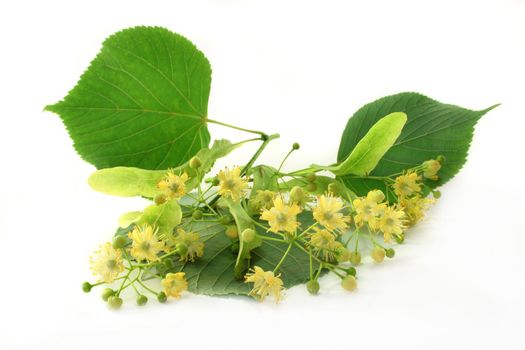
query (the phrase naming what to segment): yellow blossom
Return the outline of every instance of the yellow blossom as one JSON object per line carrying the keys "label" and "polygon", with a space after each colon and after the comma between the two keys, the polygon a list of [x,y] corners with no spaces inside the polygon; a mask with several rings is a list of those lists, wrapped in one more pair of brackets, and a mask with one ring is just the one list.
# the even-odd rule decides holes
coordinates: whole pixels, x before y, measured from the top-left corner
{"label": "yellow blossom", "polygon": [[393,185],[394,191],[398,197],[408,197],[415,194],[419,193],[421,189],[421,184],[418,182],[421,180],[421,176],[419,176],[414,172],[409,172],[400,176],[395,179],[395,183]]}
{"label": "yellow blossom", "polygon": [[171,297],[179,298],[182,292],[187,290],[188,286],[188,283],[185,277],[185,272],[178,272],[176,273],[168,273],[165,277],[161,282],[164,289],[164,293],[168,296],[173,296]]}
{"label": "yellow blossom", "polygon": [[[379,222],[385,211],[388,206],[386,203],[382,203],[377,205],[374,209],[375,213],[375,216],[370,217],[368,221],[369,228],[375,231],[379,230]],[[356,217],[356,223],[358,219]]]}
{"label": "yellow blossom", "polygon": [[232,200],[237,201],[244,196],[244,191],[248,186],[247,182],[240,177],[241,168],[235,167],[231,170],[227,169],[221,170],[217,176],[220,181],[219,186],[218,194],[226,198],[232,198]]}
{"label": "yellow blossom", "polygon": [[330,230],[342,230],[346,228],[348,224],[346,223],[350,221],[350,217],[346,216],[341,212],[344,206],[342,199],[338,197],[334,197],[330,192],[326,195],[319,196],[317,206],[313,210],[313,216],[316,221],[320,224],[326,228]]}
{"label": "yellow blossom", "polygon": [[380,190],[376,189],[377,190],[373,190],[369,191],[366,197],[366,198],[375,202],[376,203],[380,203],[384,201],[385,197],[384,193]]}
{"label": "yellow blossom", "polygon": [[323,260],[327,261],[331,261],[335,260],[344,246],[339,242],[335,240],[335,235],[329,231],[324,229],[314,228],[316,232],[310,235],[308,244],[316,255],[322,254]]}
{"label": "yellow blossom", "polygon": [[168,170],[168,171],[161,181],[157,185],[158,188],[165,193],[165,195],[171,199],[178,198],[182,197],[186,192],[185,183],[188,179],[188,175],[184,172],[183,174],[179,176],[175,174],[173,170]]}
{"label": "yellow blossom", "polygon": [[254,283],[252,290],[250,291],[250,295],[253,296],[263,302],[266,296],[270,295],[274,298],[276,302],[279,302],[282,296],[283,285],[283,281],[280,279],[280,275],[275,276],[272,271],[265,271],[261,268],[255,265],[245,276],[245,283]]}
{"label": "yellow blossom", "polygon": [[356,225],[359,227],[373,219],[379,214],[379,209],[382,207],[376,202],[376,198],[372,196],[368,196],[364,198],[359,198],[355,199],[352,203],[356,214],[354,218]]}
{"label": "yellow blossom", "polygon": [[379,218],[377,223],[379,230],[383,232],[385,242],[390,242],[393,235],[400,237],[402,237],[405,226],[405,214],[403,210],[400,210],[393,206],[387,206],[384,210],[383,214]]}
{"label": "yellow blossom", "polygon": [[200,239],[200,235],[194,232],[187,232],[180,228],[177,230],[177,234],[174,239],[174,245],[181,244],[185,245],[187,249],[185,253],[181,255],[180,260],[183,261],[189,261],[193,262],[195,259],[195,257],[201,257],[204,253],[204,243]]}
{"label": "yellow blossom", "polygon": [[255,211],[258,211],[262,209],[270,209],[273,205],[273,201],[275,198],[276,194],[274,191],[266,190],[258,190],[255,196],[250,200],[250,204]]}
{"label": "yellow blossom", "polygon": [[300,207],[294,203],[290,205],[285,205],[281,197],[277,196],[273,202],[274,206],[269,209],[264,209],[262,213],[260,218],[263,220],[267,220],[270,226],[269,230],[276,233],[282,231],[292,233],[296,230],[299,225],[297,221],[297,215],[302,211]]}
{"label": "yellow blossom", "polygon": [[160,241],[156,234],[156,230],[152,226],[148,225],[142,226],[136,226],[128,235],[132,241],[132,245],[130,251],[131,255],[138,261],[146,260],[150,261],[154,261],[158,260],[157,254],[163,250],[165,246],[164,242]]}
{"label": "yellow blossom", "polygon": [[399,202],[400,206],[402,207],[406,214],[408,221],[408,225],[413,225],[419,221],[424,217],[424,213],[435,200],[430,198],[423,198],[420,196],[416,196],[411,198],[401,198]]}
{"label": "yellow blossom", "polygon": [[423,176],[426,178],[433,180],[438,180],[438,176],[437,174],[438,172],[441,168],[441,164],[438,160],[432,159],[424,162],[423,163]]}
{"label": "yellow blossom", "polygon": [[90,259],[90,266],[92,271],[94,275],[99,276],[100,280],[106,283],[111,283],[124,269],[122,258],[121,251],[113,248],[111,243],[106,242],[98,249]]}

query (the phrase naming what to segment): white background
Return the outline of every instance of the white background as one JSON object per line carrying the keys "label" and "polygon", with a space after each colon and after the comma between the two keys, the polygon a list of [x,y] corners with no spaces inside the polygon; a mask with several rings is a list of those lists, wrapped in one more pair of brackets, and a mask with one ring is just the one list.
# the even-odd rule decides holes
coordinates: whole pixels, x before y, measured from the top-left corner
{"label": "white background", "polygon": [[[520,0],[468,1],[234,1],[90,1],[4,1],[0,6],[0,87],[1,91],[0,162],[0,349],[247,349],[435,349],[468,347],[474,349],[525,349],[525,269],[524,180],[525,2]],[[418,91],[439,100],[478,110],[499,102],[503,105],[486,115],[477,126],[468,163],[455,179],[442,188],[443,196],[422,224],[408,233],[406,244],[397,248],[397,258],[381,265],[368,264],[359,269],[359,292],[343,292],[334,277],[323,277],[321,295],[311,298],[302,286],[289,290],[282,304],[258,303],[246,299],[197,296],[188,293],[180,300],[161,305],[153,301],[139,310],[131,298],[118,313],[108,310],[96,292],[85,295],[80,289],[81,282],[89,278],[88,257],[98,244],[111,238],[119,214],[142,207],[142,200],[113,198],[90,191],[85,181],[94,168],[77,157],[58,116],[41,111],[45,105],[63,98],[98,51],[104,38],[117,30],[134,25],[162,25],[189,38],[208,56],[214,71],[208,115],[214,119],[281,134],[282,138],[270,146],[262,161],[275,165],[295,140],[303,146],[288,162],[288,169],[335,161],[340,135],[348,117],[360,106],[381,96],[403,91]],[[219,165],[244,163],[254,150],[252,146],[237,151]],[[211,125],[212,135],[240,140],[245,134]]]}

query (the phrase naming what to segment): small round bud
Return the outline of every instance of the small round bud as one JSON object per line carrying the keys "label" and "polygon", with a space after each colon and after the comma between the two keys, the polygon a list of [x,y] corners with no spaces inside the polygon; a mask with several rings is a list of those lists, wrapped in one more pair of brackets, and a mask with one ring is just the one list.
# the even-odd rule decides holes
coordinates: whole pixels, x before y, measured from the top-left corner
{"label": "small round bud", "polygon": [[383,202],[385,198],[385,197],[384,193],[380,190],[375,189],[377,190],[368,191],[367,198],[368,198],[372,199],[374,202],[379,203]]}
{"label": "small round bud", "polygon": [[154,201],[156,205],[160,205],[166,202],[167,200],[167,199],[166,195],[162,194],[158,194],[154,197]]}
{"label": "small round bud", "polygon": [[256,236],[255,230],[247,228],[249,229],[245,229],[241,234],[242,239],[244,243],[249,243],[253,242]]}
{"label": "small round bud", "polygon": [[190,168],[196,169],[200,167],[202,164],[202,162],[200,158],[196,156],[195,156],[190,159],[189,164]]}
{"label": "small round bud", "polygon": [[306,187],[306,189],[310,192],[315,192],[317,189],[317,185],[315,183],[311,182],[309,182]]}
{"label": "small round bud", "polygon": [[239,252],[240,246],[239,242],[238,241],[234,241],[236,242],[233,242],[231,246],[231,250],[233,254],[237,254]]}
{"label": "small round bud", "polygon": [[315,173],[310,173],[306,175],[306,180],[309,182],[313,182],[315,181],[317,177]]}
{"label": "small round bud", "polygon": [[122,305],[123,301],[120,297],[116,296],[110,296],[108,300],[108,306],[113,309],[119,309]]}
{"label": "small round bud", "polygon": [[157,300],[161,303],[162,303],[166,302],[167,298],[166,294],[163,292],[161,292],[157,294]]}
{"label": "small round bud", "polygon": [[329,192],[336,196],[340,195],[340,187],[338,183],[333,182],[328,185],[328,192]]}
{"label": "small round bud", "polygon": [[113,248],[117,249],[124,248],[126,245],[128,240],[127,239],[125,236],[120,235],[114,237],[113,240],[112,244]]}
{"label": "small round bud", "polygon": [[290,200],[295,203],[302,204],[305,199],[305,195],[304,191],[301,187],[297,186],[295,186],[291,189],[290,194]]}
{"label": "small round bud", "polygon": [[354,267],[349,267],[346,271],[348,275],[355,276],[356,276],[357,271],[356,270]]}
{"label": "small round bud", "polygon": [[404,235],[399,235],[401,236],[395,235],[394,234],[394,238],[398,244],[402,244],[404,241]]}
{"label": "small round bud", "polygon": [[88,293],[90,292],[93,286],[88,282],[84,282],[82,285],[82,288],[83,292]]}
{"label": "small round bud", "polygon": [[192,216],[193,219],[198,220],[202,219],[203,215],[203,212],[201,210],[197,209],[193,211]]}
{"label": "small round bud", "polygon": [[297,143],[293,143],[292,148],[294,150],[299,150],[300,148],[300,147],[299,143],[295,142]]}
{"label": "small round bud", "polygon": [[219,185],[220,181],[216,176],[215,178],[213,178],[211,183],[212,183],[213,186],[215,186]]}
{"label": "small round bud", "polygon": [[377,263],[381,263],[384,260],[385,256],[385,251],[383,248],[379,247],[376,247],[372,250],[371,255],[372,259]]}
{"label": "small round bud", "polygon": [[170,269],[173,268],[174,264],[173,260],[172,259],[168,257],[163,263],[166,269]]}
{"label": "small round bud", "polygon": [[307,282],[306,287],[309,293],[313,295],[317,295],[319,291],[320,287],[320,286],[317,280],[311,280]]}
{"label": "small round bud", "polygon": [[144,295],[139,295],[136,300],[136,302],[138,306],[142,306],[146,305],[147,301],[148,303],[148,298]]}
{"label": "small round bud", "polygon": [[385,253],[386,257],[391,258],[393,258],[395,255],[395,250],[392,248],[387,248],[385,251]]}
{"label": "small round bud", "polygon": [[336,258],[338,262],[344,262],[349,261],[351,253],[348,249],[344,248],[342,248],[337,251],[337,253]]}
{"label": "small round bud", "polygon": [[436,158],[437,161],[441,164],[443,164],[446,160],[445,156],[443,155],[438,155]]}
{"label": "small round bud", "polygon": [[115,291],[110,288],[105,288],[102,292],[102,298],[104,301],[108,301],[110,297],[114,295],[115,293]]}
{"label": "small round bud", "polygon": [[349,260],[354,265],[359,265],[361,262],[362,257],[360,253],[361,252],[353,251],[355,252],[351,252]]}
{"label": "small round bud", "polygon": [[357,281],[355,277],[351,275],[346,275],[348,276],[344,277],[341,283],[342,286],[345,290],[350,291],[354,291],[357,287]]}
{"label": "small round bud", "polygon": [[188,250],[188,248],[186,244],[182,243],[177,243],[175,249],[177,253],[177,254],[181,255],[181,256],[186,254]]}
{"label": "small round bud", "polygon": [[233,220],[233,218],[229,215],[225,215],[219,218],[219,223],[222,223],[220,224],[226,225],[232,222]]}
{"label": "small round bud", "polygon": [[437,190],[433,190],[435,191],[432,191],[432,194],[434,198],[439,199],[441,196],[441,191]]}
{"label": "small round bud", "polygon": [[225,231],[226,236],[232,239],[238,239],[238,231],[236,226],[234,225],[228,225]]}

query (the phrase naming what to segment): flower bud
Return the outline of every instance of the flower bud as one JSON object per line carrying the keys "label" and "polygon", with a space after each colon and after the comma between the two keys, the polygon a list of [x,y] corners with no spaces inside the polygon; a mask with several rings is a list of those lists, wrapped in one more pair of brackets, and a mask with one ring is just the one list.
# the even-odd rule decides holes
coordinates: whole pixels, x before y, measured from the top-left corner
{"label": "flower bud", "polygon": [[136,302],[138,306],[142,306],[146,305],[147,301],[148,303],[148,298],[144,295],[139,295],[136,300]]}
{"label": "flower bud", "polygon": [[311,192],[315,192],[317,189],[317,185],[315,183],[311,182],[309,182],[306,187],[307,191]]}
{"label": "flower bud", "polygon": [[355,277],[357,272],[355,268],[353,267],[349,267],[346,271],[348,275],[354,276]]}
{"label": "flower bud", "polygon": [[222,223],[220,224],[226,225],[232,222],[233,220],[233,218],[229,215],[225,215],[219,218],[219,223]]}
{"label": "flower bud", "polygon": [[319,291],[320,287],[320,286],[317,280],[311,280],[307,282],[306,286],[309,293],[313,295],[317,295]]}
{"label": "flower bud", "polygon": [[394,238],[398,244],[402,244],[404,241],[404,235],[394,235]]}
{"label": "flower bud", "polygon": [[354,265],[359,265],[361,262],[362,257],[360,253],[361,252],[355,251],[350,253],[350,259],[349,257],[350,262]]}
{"label": "flower bud", "polygon": [[433,180],[437,180],[438,178],[437,174],[441,167],[441,163],[437,160],[432,159],[423,162],[423,176],[426,178]]}
{"label": "flower bud", "polygon": [[445,156],[443,155],[438,155],[436,158],[437,161],[441,164],[443,164],[446,160]]}
{"label": "flower bud", "polygon": [[236,226],[234,225],[228,225],[225,231],[226,236],[232,239],[238,239],[238,231]]}
{"label": "flower bud", "polygon": [[377,263],[381,263],[384,260],[385,256],[385,251],[383,248],[379,247],[376,247],[372,250],[371,255],[372,259]]}
{"label": "flower bud", "polygon": [[212,185],[215,186],[219,185],[220,181],[217,177],[216,177],[212,179]]}
{"label": "flower bud", "polygon": [[154,198],[154,202],[156,205],[160,205],[166,202],[167,200],[167,199],[166,195],[162,194],[157,194]]}
{"label": "flower bud", "polygon": [[202,162],[200,158],[196,156],[195,156],[190,159],[189,164],[190,168],[196,169],[200,167],[202,164]]}
{"label": "flower bud", "polygon": [[357,287],[357,282],[355,277],[351,275],[346,275],[348,276],[344,277],[341,283],[342,287],[346,290],[348,291],[352,291],[356,289]]}
{"label": "flower bud", "polygon": [[178,243],[177,245],[176,243],[175,249],[178,255],[179,254],[181,256],[185,255],[187,253],[188,249],[187,245],[183,243]]}
{"label": "flower bud", "polygon": [[231,250],[233,254],[237,254],[239,252],[240,246],[239,242],[238,241],[234,241],[236,242],[233,242],[231,246]]}
{"label": "flower bud", "polygon": [[441,196],[441,191],[437,190],[433,190],[432,193],[432,194],[435,199],[439,199]]}
{"label": "flower bud", "polygon": [[307,174],[306,176],[306,180],[309,182],[313,182],[315,181],[317,177],[315,173],[312,172],[312,173]]}
{"label": "flower bud", "polygon": [[333,182],[329,184],[327,188],[328,192],[333,194],[335,196],[340,196],[341,194],[341,189],[340,184],[336,183],[337,182]]}
{"label": "flower bud", "polygon": [[301,205],[304,204],[306,197],[305,199],[306,196],[303,189],[302,188],[298,186],[295,186],[291,189],[290,194],[290,201],[299,204],[297,205]]}
{"label": "flower bud", "polygon": [[171,257],[167,257],[169,258],[165,258],[167,259],[163,261],[163,263],[166,269],[169,269],[173,268],[174,264],[173,259],[172,261]]}
{"label": "flower bud", "polygon": [[297,143],[293,143],[292,148],[294,150],[299,150],[300,148],[300,147],[299,143],[295,142]]}
{"label": "flower bud", "polygon": [[126,245],[128,241],[128,239],[124,236],[120,235],[114,237],[113,240],[112,244],[113,248],[117,249],[124,248]]}
{"label": "flower bud", "polygon": [[197,209],[193,211],[192,216],[193,219],[198,220],[202,219],[203,215],[203,212],[201,210]]}
{"label": "flower bud", "polygon": [[367,197],[368,198],[372,199],[374,202],[379,203],[383,202],[385,200],[385,196],[383,192],[380,190],[376,190],[378,189],[368,192]]}
{"label": "flower bud", "polygon": [[90,292],[93,286],[88,282],[84,282],[82,285],[82,288],[83,292],[88,293]]}
{"label": "flower bud", "polygon": [[166,302],[167,298],[166,294],[163,292],[161,292],[157,294],[157,300],[161,303],[162,303]]}
{"label": "flower bud", "polygon": [[338,262],[344,262],[349,261],[351,253],[349,250],[343,247],[341,247],[341,248],[337,250],[337,253],[336,258]]}
{"label": "flower bud", "polygon": [[241,234],[242,239],[244,243],[250,243],[254,241],[256,234],[254,230],[249,228],[247,229],[245,229]]}
{"label": "flower bud", "polygon": [[102,298],[104,301],[108,301],[110,297],[114,295],[115,293],[115,291],[110,288],[105,288],[102,293]]}
{"label": "flower bud", "polygon": [[108,306],[113,309],[119,309],[122,305],[123,301],[120,297],[116,296],[110,296],[108,300]]}
{"label": "flower bud", "polygon": [[391,258],[393,258],[395,255],[395,250],[393,248],[389,248],[385,250],[385,253],[386,257]]}

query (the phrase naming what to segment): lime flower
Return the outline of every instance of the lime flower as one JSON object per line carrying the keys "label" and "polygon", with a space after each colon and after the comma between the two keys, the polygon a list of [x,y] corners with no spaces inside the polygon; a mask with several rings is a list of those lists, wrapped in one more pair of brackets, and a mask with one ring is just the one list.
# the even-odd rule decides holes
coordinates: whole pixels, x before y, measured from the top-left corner
{"label": "lime flower", "polygon": [[184,172],[183,174],[179,176],[175,174],[173,170],[168,170],[168,171],[161,181],[157,185],[158,188],[165,193],[165,195],[171,199],[178,198],[182,197],[186,192],[185,183],[188,179],[188,175]]}
{"label": "lime flower", "polygon": [[138,261],[146,260],[150,261],[154,261],[158,260],[157,254],[163,250],[165,246],[164,242],[160,241],[156,234],[158,231],[148,224],[143,226],[136,226],[127,236],[132,240],[132,245],[130,251],[131,255]]}
{"label": "lime flower", "polygon": [[113,248],[111,243],[106,242],[98,249],[90,259],[90,267],[94,275],[99,276],[100,280],[106,283],[111,283],[124,269],[121,251]]}
{"label": "lime flower", "polygon": [[316,227],[314,229],[316,232],[310,235],[308,244],[316,255],[322,255],[323,260],[328,261],[334,261],[337,257],[344,247],[341,243],[335,240],[335,235],[329,231],[325,229],[320,229]]}
{"label": "lime flower", "polygon": [[393,236],[402,237],[405,226],[405,212],[396,208],[395,206],[387,206],[382,214],[378,220],[377,225],[380,231],[382,231],[384,235],[384,242],[390,242]]}
{"label": "lime flower", "polygon": [[200,237],[197,233],[193,232],[187,232],[183,229],[179,228],[177,231],[177,234],[174,239],[174,245],[182,244],[187,248],[185,253],[181,254],[180,261],[189,261],[193,262],[196,257],[201,257],[204,253],[204,243],[200,241]]}
{"label": "lime flower", "polygon": [[281,231],[292,233],[297,229],[299,225],[297,221],[297,216],[302,210],[299,206],[294,203],[290,205],[285,205],[281,197],[279,196],[273,200],[273,207],[269,209],[264,209],[260,217],[263,220],[267,220],[270,226],[269,231],[277,233]]}
{"label": "lime flower", "polygon": [[437,160],[432,159],[424,162],[423,163],[423,176],[426,178],[433,180],[438,180],[438,176],[437,174],[438,172],[441,168],[441,163]]}
{"label": "lime flower", "polygon": [[421,176],[419,176],[414,172],[410,171],[396,178],[393,186],[395,194],[400,198],[404,197],[408,197],[414,194],[420,193],[421,188],[421,184],[418,182],[421,180]]}
{"label": "lime flower", "polygon": [[273,191],[267,190],[258,190],[255,195],[250,201],[250,203],[252,207],[255,211],[258,211],[262,209],[270,209],[273,205],[273,200],[275,199],[276,195],[277,194]]}
{"label": "lime flower", "polygon": [[182,292],[187,290],[188,286],[188,283],[185,277],[185,272],[178,272],[176,273],[168,273],[165,277],[161,282],[164,289],[164,293],[169,296],[176,298],[180,298]]}
{"label": "lime flower", "polygon": [[245,276],[245,283],[254,283],[253,287],[249,294],[254,297],[263,302],[266,296],[270,295],[274,298],[276,302],[279,302],[282,296],[283,285],[283,281],[280,279],[280,275],[275,276],[272,271],[265,271],[261,268],[255,265]]}
{"label": "lime flower", "polygon": [[317,206],[313,210],[313,216],[316,221],[323,226],[329,230],[342,230],[346,228],[348,223],[351,217],[345,216],[341,212],[344,206],[342,199],[338,197],[333,197],[333,194],[329,193],[326,195],[319,196]]}
{"label": "lime flower", "polygon": [[425,214],[424,212],[429,208],[429,206],[435,203],[435,199],[427,198],[423,198],[420,196],[415,196],[411,198],[401,198],[399,202],[400,206],[404,211],[407,217],[407,225],[412,226],[423,218]]}
{"label": "lime flower", "polygon": [[384,201],[385,200],[385,196],[383,192],[380,190],[377,189],[369,191],[366,198],[375,202],[376,203],[380,203]]}
{"label": "lime flower", "polygon": [[232,198],[232,200],[237,201],[243,196],[243,192],[248,186],[247,182],[240,177],[241,168],[235,167],[231,171],[227,168],[221,170],[217,176],[219,180],[219,187],[218,194],[226,198]]}

